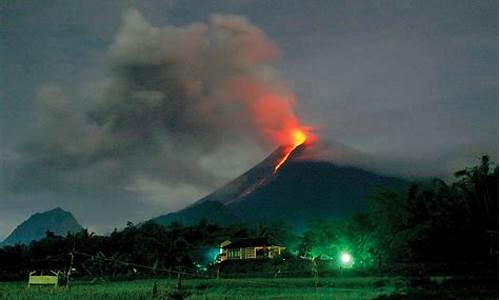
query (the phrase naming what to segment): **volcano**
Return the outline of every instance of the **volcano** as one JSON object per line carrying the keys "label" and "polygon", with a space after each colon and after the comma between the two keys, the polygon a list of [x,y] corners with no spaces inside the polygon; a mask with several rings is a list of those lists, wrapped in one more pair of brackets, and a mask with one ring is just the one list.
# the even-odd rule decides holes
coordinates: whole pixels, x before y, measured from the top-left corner
{"label": "volcano", "polygon": [[287,149],[286,147],[279,147],[260,163],[229,183],[191,205],[179,211],[158,217],[153,220],[161,224],[168,224],[175,221],[187,224],[193,224],[203,219],[210,223],[225,225],[229,223],[267,223],[277,221],[284,221],[299,227],[310,221],[342,219],[366,211],[366,206],[363,199],[373,190],[377,188],[390,188],[398,190],[408,186],[408,182],[399,178],[380,175],[359,168],[339,165],[325,161],[305,160],[301,158],[310,150],[310,146],[304,144],[297,147],[280,166],[278,171],[275,164],[279,163]]}

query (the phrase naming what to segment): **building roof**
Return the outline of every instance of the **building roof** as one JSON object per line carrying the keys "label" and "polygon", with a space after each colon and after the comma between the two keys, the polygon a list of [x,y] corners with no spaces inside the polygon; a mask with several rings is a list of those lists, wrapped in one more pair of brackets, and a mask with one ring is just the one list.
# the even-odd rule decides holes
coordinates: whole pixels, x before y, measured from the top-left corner
{"label": "building roof", "polygon": [[222,243],[221,248],[227,249],[236,248],[240,248],[256,246],[280,246],[277,244],[272,242],[267,238],[248,238],[244,239],[239,239],[235,240],[230,243],[225,245],[223,244]]}

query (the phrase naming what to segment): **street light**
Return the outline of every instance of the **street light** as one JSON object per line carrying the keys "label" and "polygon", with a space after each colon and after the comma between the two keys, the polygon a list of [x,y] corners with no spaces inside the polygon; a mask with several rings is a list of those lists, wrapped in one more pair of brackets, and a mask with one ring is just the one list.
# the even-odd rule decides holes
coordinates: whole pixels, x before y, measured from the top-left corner
{"label": "street light", "polygon": [[343,266],[348,266],[352,265],[353,261],[352,255],[346,252],[341,252],[340,257],[340,261]]}

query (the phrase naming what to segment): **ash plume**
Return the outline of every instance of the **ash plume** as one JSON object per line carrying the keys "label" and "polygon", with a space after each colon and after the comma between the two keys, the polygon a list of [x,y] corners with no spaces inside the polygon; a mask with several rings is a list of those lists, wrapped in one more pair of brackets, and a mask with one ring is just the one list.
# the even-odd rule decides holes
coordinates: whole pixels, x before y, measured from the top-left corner
{"label": "ash plume", "polygon": [[[192,200],[237,174],[219,175],[237,161],[249,164],[235,167],[245,168],[252,164],[245,156],[258,157],[263,149],[280,143],[278,132],[288,124],[298,122],[293,110],[294,97],[280,77],[275,65],[279,57],[279,49],[261,30],[243,17],[230,15],[213,15],[207,23],[195,23],[182,26],[169,25],[161,28],[149,24],[138,11],[133,10],[128,12],[107,53],[108,78],[94,85],[94,89],[85,93],[93,97],[82,99],[57,86],[49,85],[42,87],[39,94],[41,117],[38,121],[36,133],[16,148],[16,156],[6,161],[14,175],[7,182],[10,190],[24,190],[35,187],[66,191],[75,186],[88,186],[107,190],[113,186],[140,193],[167,191],[158,188],[159,184],[175,189],[189,186],[185,194],[173,192],[176,197]],[[226,158],[226,162],[219,162],[221,157]]]}

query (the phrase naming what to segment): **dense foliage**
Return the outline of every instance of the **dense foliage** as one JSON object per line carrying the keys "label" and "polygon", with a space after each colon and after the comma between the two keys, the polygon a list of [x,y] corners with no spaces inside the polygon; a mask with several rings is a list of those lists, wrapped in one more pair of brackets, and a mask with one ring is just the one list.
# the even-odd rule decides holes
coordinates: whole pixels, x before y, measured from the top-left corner
{"label": "dense foliage", "polygon": [[348,220],[334,223],[314,223],[304,234],[299,249],[299,255],[310,256],[335,257],[342,251],[349,251],[355,257],[357,266],[382,266],[386,263],[421,263],[438,262],[442,263],[477,262],[487,262],[498,257],[498,215],[499,207],[498,182],[498,166],[492,169],[489,159],[485,155],[480,165],[456,172],[454,181],[450,184],[440,180],[435,180],[429,183],[413,184],[403,193],[385,189],[377,190],[366,199],[370,210],[365,214],[357,215]]}
{"label": "dense foliage", "polygon": [[367,200],[369,210],[364,214],[356,215],[349,219],[331,223],[319,222],[313,223],[299,235],[284,223],[251,226],[235,225],[224,227],[208,224],[204,221],[192,226],[183,226],[175,222],[166,227],[153,222],[148,222],[138,225],[130,223],[122,230],[116,230],[107,236],[98,236],[85,230],[62,237],[47,231],[47,237],[27,245],[8,246],[0,249],[0,275],[2,279],[12,279],[25,278],[28,272],[34,270],[68,270],[73,252],[73,266],[79,271],[75,275],[86,275],[94,278],[128,276],[132,278],[157,274],[159,270],[173,270],[182,269],[191,272],[200,272],[200,267],[214,261],[219,243],[226,239],[250,237],[269,237],[281,244],[286,245],[295,258],[303,258],[305,264],[315,264],[314,260],[326,259],[338,264],[340,252],[348,252],[353,256],[355,267],[381,267],[388,264],[400,263],[455,262],[488,262],[498,258],[498,166],[492,169],[488,157],[483,157],[480,165],[457,172],[455,181],[449,184],[441,180],[410,186],[405,193],[385,189],[374,192]]}
{"label": "dense foliage", "polygon": [[28,245],[7,246],[0,249],[0,276],[4,279],[26,278],[28,272],[34,270],[68,270],[73,252],[74,257],[73,266],[79,271],[75,275],[92,277],[96,278],[126,276],[132,278],[145,275],[165,274],[165,270],[181,270],[189,272],[200,272],[200,266],[206,266],[214,261],[218,251],[219,244],[226,239],[254,237],[268,237],[272,235],[278,241],[288,239],[291,231],[284,225],[272,225],[264,226],[260,225],[249,227],[234,225],[230,227],[224,227],[208,224],[204,220],[193,226],[183,226],[178,223],[173,223],[168,226],[163,226],[151,221],[139,225],[135,225],[129,222],[123,230],[116,230],[107,236],[99,236],[84,230],[75,234],[69,234],[64,237],[48,232],[44,239],[32,242]]}

